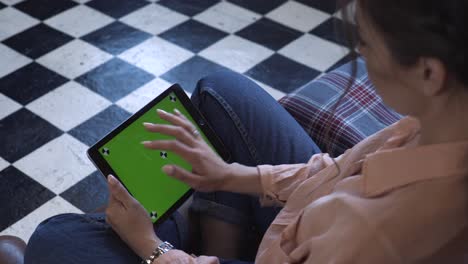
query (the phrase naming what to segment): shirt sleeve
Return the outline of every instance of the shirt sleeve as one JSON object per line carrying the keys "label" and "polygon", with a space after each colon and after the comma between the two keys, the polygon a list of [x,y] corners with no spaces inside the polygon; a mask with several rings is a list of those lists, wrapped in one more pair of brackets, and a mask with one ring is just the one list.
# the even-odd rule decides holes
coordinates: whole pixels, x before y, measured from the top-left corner
{"label": "shirt sleeve", "polygon": [[[331,197],[324,198],[314,206],[307,209],[298,217],[296,222],[288,226],[283,232],[281,236],[281,247],[288,257],[288,263],[312,263],[316,264],[329,263],[401,263],[402,260],[384,234],[369,220],[370,218],[360,212],[359,207],[360,199],[356,197],[352,198],[344,194]],[[317,219],[317,215],[322,216]]]}
{"label": "shirt sleeve", "polygon": [[174,249],[161,256],[154,261],[154,264],[219,264],[219,259],[216,257],[203,256],[195,257],[188,254],[183,251]]}
{"label": "shirt sleeve", "polygon": [[281,165],[274,166],[270,165],[261,165],[257,167],[259,172],[262,187],[263,191],[263,195],[260,199],[260,201],[263,206],[277,205],[284,205],[290,196],[298,186],[308,178],[313,176],[325,168],[334,164],[333,159],[327,154],[320,153],[312,156],[308,163],[301,164]]}
{"label": "shirt sleeve", "polygon": [[[327,154],[322,153],[313,155],[307,164],[280,165],[275,166],[269,165],[261,165],[257,167],[259,172],[263,193],[260,201],[263,206],[280,205],[284,205],[290,196],[302,182],[312,177],[316,178],[318,185],[321,181],[321,178],[331,176],[326,173],[317,174],[326,168],[330,167],[344,159],[352,160],[358,163],[366,154],[374,152],[385,143],[388,138],[396,133],[404,135],[404,138],[407,138],[409,134],[415,134],[419,129],[419,121],[413,118],[407,117],[379,131],[363,140],[340,156],[334,160]],[[337,173],[331,168],[330,168],[330,173]]]}

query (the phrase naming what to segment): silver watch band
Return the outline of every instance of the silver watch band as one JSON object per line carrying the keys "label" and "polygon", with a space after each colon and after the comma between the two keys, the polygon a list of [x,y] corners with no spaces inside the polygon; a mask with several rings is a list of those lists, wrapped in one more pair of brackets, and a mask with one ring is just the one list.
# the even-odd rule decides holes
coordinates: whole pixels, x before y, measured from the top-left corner
{"label": "silver watch band", "polygon": [[166,242],[162,242],[152,253],[150,257],[145,260],[142,261],[141,264],[152,264],[154,261],[156,259],[169,251],[174,248],[169,242],[165,241]]}

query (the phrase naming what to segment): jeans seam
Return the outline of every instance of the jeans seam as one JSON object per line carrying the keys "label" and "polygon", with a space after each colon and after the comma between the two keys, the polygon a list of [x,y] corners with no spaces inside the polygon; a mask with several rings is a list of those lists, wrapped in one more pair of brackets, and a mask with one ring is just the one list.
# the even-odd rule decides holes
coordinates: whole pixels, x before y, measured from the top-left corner
{"label": "jeans seam", "polygon": [[238,116],[232,108],[224,99],[221,95],[220,95],[213,89],[209,87],[203,87],[201,90],[201,95],[205,92],[209,93],[220,105],[226,112],[230,117],[239,133],[242,139],[246,145],[249,152],[252,158],[256,163],[254,164],[261,164],[261,161],[258,155],[258,152],[255,147],[251,142],[246,129]]}
{"label": "jeans seam", "polygon": [[[99,227],[107,229],[111,228],[111,227],[105,220],[105,215],[91,214],[83,214],[82,217],[81,221],[87,223],[92,224]],[[102,221],[103,219],[105,221]],[[101,221],[99,221],[100,219]]]}

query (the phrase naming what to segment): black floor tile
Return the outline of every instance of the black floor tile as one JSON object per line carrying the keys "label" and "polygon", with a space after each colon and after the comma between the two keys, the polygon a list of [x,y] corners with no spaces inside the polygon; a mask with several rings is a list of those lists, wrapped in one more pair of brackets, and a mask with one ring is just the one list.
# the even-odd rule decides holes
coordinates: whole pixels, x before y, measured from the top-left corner
{"label": "black floor tile", "polygon": [[0,210],[0,232],[33,211],[43,204],[51,199],[55,196],[52,192],[23,173],[14,167],[10,166],[0,172],[0,180],[3,184],[0,184],[0,199],[1,203]]}
{"label": "black floor tile", "polygon": [[84,143],[89,146],[93,145],[100,139],[128,118],[131,114],[116,105],[112,105],[85,122],[68,132],[70,134]]}
{"label": "black floor tile", "polygon": [[77,5],[77,3],[70,0],[26,0],[28,1],[21,2],[15,5],[14,7],[32,16],[41,20],[45,20]]}
{"label": "black floor tile", "polygon": [[355,35],[355,30],[356,32],[355,26],[349,23],[334,17],[327,20],[309,32],[312,34],[343,46],[349,46],[348,41],[345,35],[349,32],[351,35]]}
{"label": "black floor tile", "polygon": [[143,85],[155,78],[155,76],[118,58],[114,58],[92,70],[77,78],[76,81],[110,100],[114,102],[122,98]]}
{"label": "black floor tile", "polygon": [[237,35],[257,43],[265,46],[273,50],[278,50],[296,39],[302,35],[302,33],[298,31],[280,24],[271,20],[267,18],[262,18],[249,26],[236,33]]}
{"label": "black floor tile", "polygon": [[95,172],[85,178],[61,194],[59,195],[75,206],[84,212],[89,213],[94,212],[98,208],[106,204],[107,204],[109,195],[108,190],[107,184],[105,178],[99,171],[95,171]]}
{"label": "black floor tile", "polygon": [[172,83],[179,83],[185,90],[189,92],[193,92],[196,84],[199,79],[207,75],[216,71],[223,70],[227,70],[227,68],[207,60],[198,56],[196,56],[175,67],[160,77]]}
{"label": "black floor tile", "polygon": [[317,71],[298,63],[278,54],[275,54],[256,66],[249,70],[246,74],[247,75],[285,93],[289,93],[291,92],[317,77],[321,73]]}
{"label": "black floor tile", "polygon": [[0,92],[8,96],[21,104],[25,105],[60,86],[68,81],[66,78],[34,62],[27,65],[4,77],[0,78]]}
{"label": "black floor tile", "polygon": [[12,163],[18,160],[53,139],[61,135],[63,132],[43,119],[24,108],[23,108],[1,120],[0,121],[0,156],[9,162]]}
{"label": "black floor tile", "polygon": [[99,11],[115,18],[119,18],[132,12],[149,4],[147,1],[139,0],[111,0],[113,1],[105,0],[94,0],[85,4]]}
{"label": "black floor tile", "polygon": [[120,22],[115,22],[111,24],[104,27],[85,36],[80,38],[96,46],[109,53],[116,55],[121,53],[137,45],[151,37],[151,35],[147,33],[134,28]]}
{"label": "black floor tile", "polygon": [[160,33],[160,37],[185,48],[195,53],[200,51],[211,45],[221,39],[225,37],[227,34],[219,30],[194,20],[189,20],[161,34]]}
{"label": "black floor tile", "polygon": [[164,6],[165,6],[171,9],[189,16],[193,16],[207,9],[213,5],[219,2],[219,0],[161,0],[157,3]]}
{"label": "black floor tile", "polygon": [[29,57],[36,59],[49,52],[65,44],[74,38],[62,32],[56,30],[42,23],[35,26],[9,38],[3,41],[4,44]]}
{"label": "black floor tile", "polygon": [[335,13],[337,10],[337,1],[329,0],[295,0],[309,6],[320,10],[331,14]]}
{"label": "black floor tile", "polygon": [[265,14],[269,12],[278,7],[284,3],[288,1],[286,0],[269,0],[265,1],[239,0],[227,0],[230,2],[260,14]]}

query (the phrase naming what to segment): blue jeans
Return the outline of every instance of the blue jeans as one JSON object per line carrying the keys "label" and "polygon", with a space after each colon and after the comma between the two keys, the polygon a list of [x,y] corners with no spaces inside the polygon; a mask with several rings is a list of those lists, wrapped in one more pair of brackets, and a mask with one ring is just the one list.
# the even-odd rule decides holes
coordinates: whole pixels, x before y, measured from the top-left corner
{"label": "blue jeans", "polygon": [[[228,71],[223,71],[208,76],[200,80],[192,96],[192,100],[230,152],[232,161],[251,166],[262,164],[280,164],[303,163],[320,150],[299,124],[268,94],[256,84],[242,75]],[[48,219],[39,225],[29,241],[25,257],[25,264],[42,263],[114,263],[139,263],[140,259],[131,250],[116,234],[106,222],[104,214],[63,214]],[[275,207],[260,207],[258,197],[224,192],[204,193],[195,192],[191,211],[197,214],[203,214],[238,225],[257,234],[261,237],[281,208]],[[172,217],[162,224],[156,232],[160,239],[170,241],[177,249],[188,250],[187,225],[179,214],[175,213]],[[246,263],[237,260],[228,261],[221,260],[221,263]],[[258,243],[251,245],[256,251]]]}

